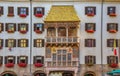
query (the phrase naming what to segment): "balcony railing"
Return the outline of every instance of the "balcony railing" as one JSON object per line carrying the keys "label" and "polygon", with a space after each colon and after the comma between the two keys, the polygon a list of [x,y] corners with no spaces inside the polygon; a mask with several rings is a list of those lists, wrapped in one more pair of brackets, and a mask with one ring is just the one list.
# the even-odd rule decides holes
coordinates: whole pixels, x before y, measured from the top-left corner
{"label": "balcony railing", "polygon": [[46,40],[47,43],[78,43],[79,42],[79,38],[77,37],[47,37]]}

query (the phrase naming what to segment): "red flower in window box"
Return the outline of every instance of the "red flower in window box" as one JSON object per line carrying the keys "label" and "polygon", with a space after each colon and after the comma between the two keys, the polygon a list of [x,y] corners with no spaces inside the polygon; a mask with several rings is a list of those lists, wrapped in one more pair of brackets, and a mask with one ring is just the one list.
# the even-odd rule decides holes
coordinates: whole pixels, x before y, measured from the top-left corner
{"label": "red flower in window box", "polygon": [[118,31],[114,30],[109,30],[110,33],[116,33]]}
{"label": "red flower in window box", "polygon": [[113,68],[119,67],[118,66],[118,64],[114,63],[109,64],[109,66]]}
{"label": "red flower in window box", "polygon": [[6,31],[9,33],[14,33],[14,31],[10,30]]}
{"label": "red flower in window box", "polygon": [[89,33],[94,33],[94,30],[85,30]]}
{"label": "red flower in window box", "polygon": [[88,13],[87,16],[94,16],[94,13]]}
{"label": "red flower in window box", "polygon": [[9,67],[14,67],[14,63],[8,63],[6,64],[5,65],[5,66],[11,68]]}
{"label": "red flower in window box", "polygon": [[28,32],[24,30],[25,31],[20,31],[20,33],[24,34]]}
{"label": "red flower in window box", "polygon": [[44,65],[41,63],[35,63],[34,66],[38,67],[42,67]]}
{"label": "red flower in window box", "polygon": [[116,14],[114,13],[110,13],[109,16],[116,16]]}
{"label": "red flower in window box", "polygon": [[21,67],[26,67],[28,65],[25,63],[19,63],[18,65]]}
{"label": "red flower in window box", "polygon": [[43,32],[39,30],[35,30],[36,33],[41,33]]}
{"label": "red flower in window box", "polygon": [[35,14],[36,17],[42,17],[44,15],[42,14]]}
{"label": "red flower in window box", "polygon": [[20,17],[26,17],[28,15],[24,14],[20,14]]}

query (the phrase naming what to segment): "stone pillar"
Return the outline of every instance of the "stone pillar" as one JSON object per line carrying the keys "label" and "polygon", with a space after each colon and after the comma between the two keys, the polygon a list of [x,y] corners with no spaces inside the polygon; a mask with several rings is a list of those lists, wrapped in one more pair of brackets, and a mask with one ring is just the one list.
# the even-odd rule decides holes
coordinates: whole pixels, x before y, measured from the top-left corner
{"label": "stone pillar", "polygon": [[55,34],[56,32],[56,37],[58,37],[58,28],[54,29],[56,30]]}

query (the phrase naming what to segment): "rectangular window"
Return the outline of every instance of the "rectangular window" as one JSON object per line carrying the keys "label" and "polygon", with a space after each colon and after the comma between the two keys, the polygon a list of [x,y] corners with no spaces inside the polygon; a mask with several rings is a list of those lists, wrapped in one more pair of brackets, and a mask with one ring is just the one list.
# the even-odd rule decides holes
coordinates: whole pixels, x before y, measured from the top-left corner
{"label": "rectangular window", "polygon": [[34,26],[34,30],[36,33],[40,33],[41,34],[44,30],[44,24],[42,23],[35,23]]}
{"label": "rectangular window", "polygon": [[89,16],[93,16],[96,15],[96,7],[85,7],[85,15]]}
{"label": "rectangular window", "polygon": [[37,63],[41,63],[44,64],[44,56],[34,56],[34,63],[33,64]]}
{"label": "rectangular window", "polygon": [[26,17],[28,14],[28,7],[18,7],[18,15],[21,17]]}
{"label": "rectangular window", "polygon": [[26,23],[19,23],[18,26],[18,31],[23,34],[27,33],[28,29],[28,24]]}
{"label": "rectangular window", "polygon": [[96,47],[96,40],[94,39],[85,39],[85,47]]}
{"label": "rectangular window", "polygon": [[18,56],[17,58],[17,62],[18,64],[22,63],[26,63],[27,65],[28,61],[28,57],[26,56]]}
{"label": "rectangular window", "polygon": [[107,15],[108,14],[110,16],[116,16],[116,7],[108,7]]}
{"label": "rectangular window", "polygon": [[34,47],[44,47],[44,39],[34,39]]}
{"label": "rectangular window", "polygon": [[7,64],[11,63],[15,64],[15,56],[5,56],[5,64]]}
{"label": "rectangular window", "polygon": [[0,6],[0,16],[3,15],[3,8],[4,7]]}
{"label": "rectangular window", "polygon": [[117,40],[115,41],[116,43],[116,47],[118,47],[118,39],[107,39],[107,47],[114,47],[114,40]]}
{"label": "rectangular window", "polygon": [[95,27],[95,23],[86,23],[85,26],[85,31],[89,33],[93,33],[96,29]]}
{"label": "rectangular window", "polygon": [[0,23],[0,33],[3,31],[4,27],[3,28],[3,23]]}
{"label": "rectangular window", "polygon": [[51,36],[49,37],[53,36],[56,36],[56,29],[53,27],[48,27],[47,32],[47,36]]}
{"label": "rectangular window", "polygon": [[96,57],[94,56],[85,56],[85,64],[89,64],[87,65],[91,64],[90,65],[92,64],[96,64]]}
{"label": "rectangular window", "polygon": [[56,61],[56,54],[53,53],[52,57],[53,61]]}
{"label": "rectangular window", "polygon": [[8,16],[14,16],[14,7],[8,7]]}
{"label": "rectangular window", "polygon": [[118,64],[118,57],[116,56],[107,56],[107,63],[110,64],[114,63]]}
{"label": "rectangular window", "polygon": [[6,23],[6,31],[9,33],[14,33],[16,30],[16,24],[14,23]]}
{"label": "rectangular window", "polygon": [[2,49],[3,45],[3,39],[0,39],[0,49]]}
{"label": "rectangular window", "polygon": [[46,47],[46,58],[51,58],[51,48],[50,47]]}
{"label": "rectangular window", "polygon": [[42,17],[44,14],[44,7],[34,7],[34,15],[37,17]]}
{"label": "rectangular window", "polygon": [[13,47],[16,47],[16,40],[14,39],[6,39],[6,47],[11,47],[9,48]]}
{"label": "rectangular window", "polygon": [[68,53],[67,58],[68,61],[71,61],[72,57],[71,53]]}
{"label": "rectangular window", "polygon": [[116,23],[108,23],[107,26],[107,31],[111,33],[116,33],[118,30],[118,24]]}
{"label": "rectangular window", "polygon": [[28,47],[28,39],[18,39],[18,47]]}

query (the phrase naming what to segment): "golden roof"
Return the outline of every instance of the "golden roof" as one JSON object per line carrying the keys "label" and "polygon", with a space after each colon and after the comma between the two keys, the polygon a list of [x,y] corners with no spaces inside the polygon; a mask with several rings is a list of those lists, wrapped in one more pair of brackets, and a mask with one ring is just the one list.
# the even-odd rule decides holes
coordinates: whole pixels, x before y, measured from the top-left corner
{"label": "golden roof", "polygon": [[47,22],[58,22],[71,21],[80,21],[73,6],[71,5],[72,6],[67,6],[63,5],[65,6],[52,6],[49,12],[47,17],[46,17],[44,21]]}

